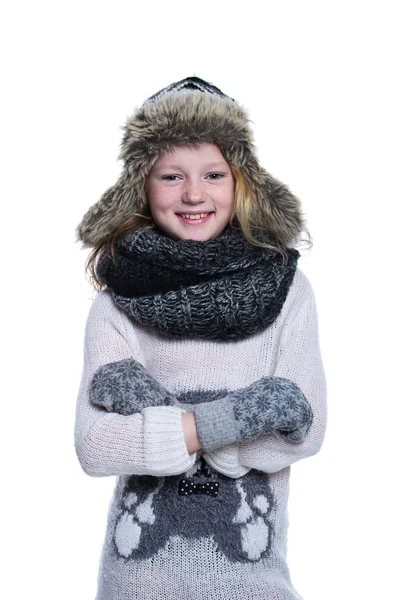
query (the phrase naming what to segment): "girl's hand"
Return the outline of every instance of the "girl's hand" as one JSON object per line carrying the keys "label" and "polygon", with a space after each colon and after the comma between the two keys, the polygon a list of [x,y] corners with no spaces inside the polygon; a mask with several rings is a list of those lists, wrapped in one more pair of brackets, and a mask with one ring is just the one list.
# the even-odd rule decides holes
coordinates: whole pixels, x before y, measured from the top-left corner
{"label": "girl's hand", "polygon": [[123,415],[130,415],[141,411],[145,408],[152,406],[161,406],[178,405],[176,397],[160,385],[155,378],[151,376],[142,364],[132,358],[103,365],[95,374],[92,381],[90,395],[92,403],[102,407],[111,412],[116,412]]}
{"label": "girl's hand", "polygon": [[[196,451],[202,447],[208,451],[237,442],[251,441],[271,432],[275,432],[290,443],[299,443],[304,441],[313,420],[313,414],[309,402],[297,384],[289,379],[272,376],[266,376],[242,389],[224,393],[218,399],[185,405],[178,402],[177,397],[164,388],[152,377],[141,363],[131,358],[104,365],[94,375],[91,388],[91,402],[110,411],[125,415],[141,412],[144,408],[158,406],[177,406],[188,411],[182,418],[183,429],[189,453]],[[200,392],[207,398],[208,392]]]}
{"label": "girl's hand", "polygon": [[[109,411],[125,415],[130,415],[150,406],[158,406],[179,405],[176,397],[161,386],[147,371],[140,363],[132,359],[128,359],[107,364],[101,367],[93,377],[91,388],[91,399],[92,403],[102,407]],[[197,434],[196,422],[193,412],[182,413],[182,427],[188,452],[191,454],[201,449],[201,444]]]}
{"label": "girl's hand", "polygon": [[313,415],[311,407],[307,399],[297,384],[289,379],[272,376],[266,376],[244,388],[230,392],[224,397],[210,402],[194,405],[193,409],[196,421],[198,434],[202,447],[208,451],[237,442],[252,441],[268,433],[275,432],[290,443],[300,443],[304,440],[312,423]]}

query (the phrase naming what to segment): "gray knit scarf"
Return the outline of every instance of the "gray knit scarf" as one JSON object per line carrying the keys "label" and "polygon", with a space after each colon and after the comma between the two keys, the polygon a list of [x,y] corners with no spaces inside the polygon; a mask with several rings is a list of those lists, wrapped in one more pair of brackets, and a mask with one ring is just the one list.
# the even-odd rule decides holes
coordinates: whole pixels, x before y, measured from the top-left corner
{"label": "gray knit scarf", "polygon": [[[296,249],[288,249],[287,262],[277,251],[250,244],[241,232],[228,227],[217,239],[204,242],[189,240],[173,240],[156,230],[138,229],[121,238],[117,244],[114,263],[109,249],[102,254],[97,267],[97,273],[100,279],[111,291],[116,304],[136,321],[155,330],[159,333],[174,338],[200,338],[220,340],[235,340],[245,338],[266,328],[274,322],[280,312],[293,280],[300,254]],[[258,239],[271,244],[272,240],[266,236],[257,234]]]}

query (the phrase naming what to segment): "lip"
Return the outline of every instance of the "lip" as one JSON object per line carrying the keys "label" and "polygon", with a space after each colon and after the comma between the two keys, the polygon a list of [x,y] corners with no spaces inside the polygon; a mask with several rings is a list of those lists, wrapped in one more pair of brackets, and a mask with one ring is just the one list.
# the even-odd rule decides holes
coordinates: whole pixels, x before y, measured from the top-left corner
{"label": "lip", "polygon": [[[186,212],[181,214],[179,213],[175,213],[181,222],[188,224],[192,226],[201,224],[206,222],[211,219],[211,218],[214,214],[213,210],[212,212],[205,211],[201,211],[201,213],[198,211],[184,211]],[[191,215],[203,214],[207,213],[208,212],[207,216],[206,217],[195,219],[186,218],[182,216],[182,214]]]}

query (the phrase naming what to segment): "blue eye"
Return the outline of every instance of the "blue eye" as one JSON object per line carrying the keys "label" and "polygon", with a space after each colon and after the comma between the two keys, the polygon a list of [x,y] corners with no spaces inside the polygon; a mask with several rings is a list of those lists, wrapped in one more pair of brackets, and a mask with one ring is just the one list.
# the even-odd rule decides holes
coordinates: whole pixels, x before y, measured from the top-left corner
{"label": "blue eye", "polygon": [[177,175],[166,175],[162,177],[162,180],[169,181],[175,181],[179,178],[178,177]]}
{"label": "blue eye", "polygon": [[212,180],[216,180],[220,179],[225,176],[224,175],[220,173],[212,173],[206,176]]}

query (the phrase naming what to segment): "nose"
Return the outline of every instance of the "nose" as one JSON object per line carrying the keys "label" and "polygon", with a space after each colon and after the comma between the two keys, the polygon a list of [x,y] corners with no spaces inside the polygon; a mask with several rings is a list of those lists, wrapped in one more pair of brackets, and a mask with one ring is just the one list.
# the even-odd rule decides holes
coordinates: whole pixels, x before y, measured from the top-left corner
{"label": "nose", "polygon": [[188,181],[183,191],[182,197],[182,201],[187,203],[196,204],[205,201],[205,193],[203,187],[200,182],[194,181]]}

